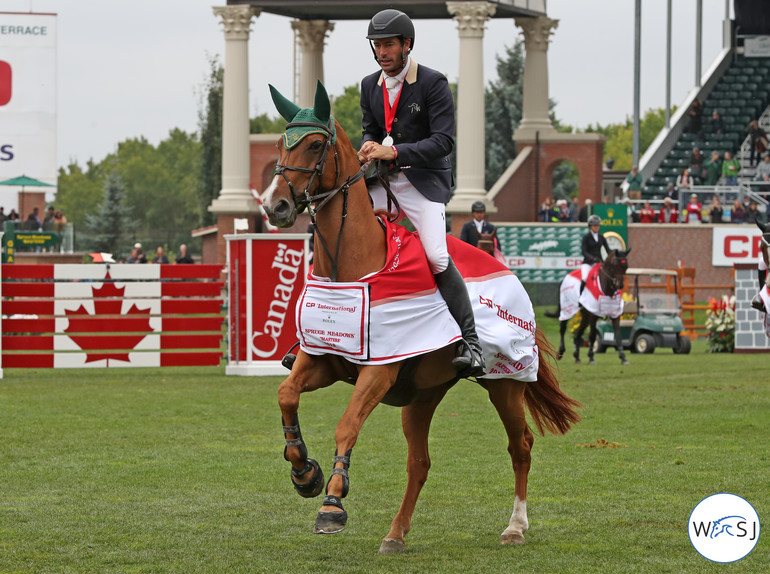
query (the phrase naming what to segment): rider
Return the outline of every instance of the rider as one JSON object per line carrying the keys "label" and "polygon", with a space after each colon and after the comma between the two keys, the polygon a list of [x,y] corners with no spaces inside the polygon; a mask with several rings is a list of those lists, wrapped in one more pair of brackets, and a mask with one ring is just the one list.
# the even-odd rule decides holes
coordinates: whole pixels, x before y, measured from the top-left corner
{"label": "rider", "polygon": [[602,257],[601,248],[604,247],[607,254],[610,250],[604,235],[599,232],[601,224],[601,219],[598,215],[594,214],[588,218],[587,223],[590,231],[584,235],[581,246],[583,257],[583,261],[581,267],[581,282],[580,291],[582,294],[590,269],[594,264],[602,262]]}
{"label": "rider", "polygon": [[[471,207],[473,219],[465,223],[461,230],[460,239],[478,248],[479,240],[482,234],[492,234],[495,230],[495,226],[485,220],[486,212],[485,204],[481,201],[475,201]],[[497,241],[495,237],[495,245],[497,248]]]}
{"label": "rider", "polygon": [[[768,269],[770,262],[770,250],[765,239],[767,233],[764,229],[770,230],[770,224],[766,227],[762,227],[763,233],[762,239],[760,240],[761,254],[758,264],[757,275],[759,287],[759,292],[761,292],[765,285]],[[765,313],[767,310],[758,292],[753,298],[751,302],[751,306],[761,312]]]}
{"label": "rider", "polygon": [[[460,327],[465,344],[459,344],[453,366],[464,376],[478,376],[484,374],[484,363],[471,305],[463,279],[448,254],[446,240],[445,205],[449,200],[453,176],[449,156],[454,146],[455,114],[453,97],[446,78],[443,74],[418,63],[409,55],[415,44],[415,31],[411,19],[404,13],[392,8],[376,13],[369,23],[367,38],[380,70],[363,78],[361,85],[361,101],[363,132],[362,145],[358,153],[359,161],[379,160],[378,172],[383,181],[387,181],[403,213],[412,223],[418,232],[438,288],[453,317]],[[370,178],[368,185],[375,209],[390,209],[387,193],[382,183]]]}

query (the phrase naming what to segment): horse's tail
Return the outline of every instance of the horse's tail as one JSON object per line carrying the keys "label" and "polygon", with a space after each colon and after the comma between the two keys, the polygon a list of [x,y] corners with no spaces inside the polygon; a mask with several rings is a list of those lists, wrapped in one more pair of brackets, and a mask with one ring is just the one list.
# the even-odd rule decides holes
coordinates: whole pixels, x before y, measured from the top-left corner
{"label": "horse's tail", "polygon": [[555,434],[564,434],[575,424],[582,419],[575,409],[581,406],[579,402],[566,395],[560,388],[555,371],[556,354],[553,347],[539,328],[536,331],[536,343],[540,352],[537,382],[526,383],[524,398],[528,409],[541,435],[545,434],[545,430]]}

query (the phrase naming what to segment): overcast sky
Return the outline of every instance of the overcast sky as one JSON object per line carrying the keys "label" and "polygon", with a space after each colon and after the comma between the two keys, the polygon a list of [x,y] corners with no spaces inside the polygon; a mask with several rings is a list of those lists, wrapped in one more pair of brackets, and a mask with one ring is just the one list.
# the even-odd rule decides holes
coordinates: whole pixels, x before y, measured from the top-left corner
{"label": "overcast sky", "polygon": [[[90,157],[99,162],[124,139],[143,136],[156,145],[175,127],[191,132],[197,130],[200,88],[208,73],[208,55],[224,55],[224,35],[211,7],[219,4],[203,0],[2,0],[0,11],[57,13],[58,33],[58,164],[64,166],[74,160],[83,166]],[[557,103],[555,114],[564,123],[576,126],[621,122],[632,113],[633,84],[634,0],[547,0],[548,16],[560,20],[549,50],[550,95]],[[288,18],[263,14],[253,21],[250,45],[250,114],[275,114],[266,84],[272,83],[289,96],[292,92],[292,32]],[[376,68],[365,37],[367,21],[341,21],[328,39],[325,54],[325,81],[329,94],[337,95]],[[641,110],[665,106],[666,0],[643,0]],[[674,1],[672,104],[681,103],[695,82],[695,0]],[[454,22],[448,20],[416,20],[416,60],[446,73],[451,82],[458,80],[459,40]],[[491,19],[484,40],[485,84],[496,79],[495,56],[522,37],[511,19]],[[707,69],[721,48],[725,2],[721,0],[703,1],[703,71]]]}

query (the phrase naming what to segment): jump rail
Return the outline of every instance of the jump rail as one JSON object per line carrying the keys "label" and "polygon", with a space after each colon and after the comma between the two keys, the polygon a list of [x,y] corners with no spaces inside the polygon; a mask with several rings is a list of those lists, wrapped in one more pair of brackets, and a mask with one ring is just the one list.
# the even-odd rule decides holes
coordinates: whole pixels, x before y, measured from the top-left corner
{"label": "jump rail", "polygon": [[219,365],[222,358],[224,285],[220,279],[223,269],[220,265],[163,265],[69,264],[43,265],[5,264],[2,268],[2,368],[34,368],[200,366]]}

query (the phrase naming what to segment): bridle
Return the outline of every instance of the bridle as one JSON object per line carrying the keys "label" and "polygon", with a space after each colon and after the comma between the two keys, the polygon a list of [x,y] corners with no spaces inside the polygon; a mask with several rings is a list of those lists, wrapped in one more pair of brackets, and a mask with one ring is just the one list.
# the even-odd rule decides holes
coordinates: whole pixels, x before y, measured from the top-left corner
{"label": "bridle", "polygon": [[[313,195],[310,190],[317,176],[319,184],[315,187],[320,187],[320,183],[331,149],[334,148],[335,170],[335,183],[340,179],[338,154],[335,146],[332,142],[334,134],[334,119],[330,117],[328,125],[317,122],[292,122],[286,125],[286,130],[295,127],[311,127],[321,129],[326,135],[326,142],[319,158],[314,168],[308,168],[281,164],[279,158],[274,170],[274,174],[283,177],[289,187],[295,207],[296,212],[300,213],[307,207],[314,231],[318,236],[324,250],[332,263],[331,281],[336,282],[339,253],[342,235],[347,216],[348,196],[350,186],[362,179],[369,168],[372,162],[367,162],[353,175],[347,178],[344,183],[330,190]],[[342,217],[334,257],[331,253],[323,236],[317,227],[315,215],[339,192],[343,193]],[[297,193],[292,182],[287,175],[286,171],[292,171],[311,174],[305,187],[301,194]],[[312,204],[318,204],[315,208]]]}
{"label": "bridle", "polygon": [[600,271],[600,275],[603,275],[609,282],[609,292],[605,292],[605,295],[613,296],[616,291],[620,289],[623,285],[623,277],[626,273],[611,274],[607,269],[606,263],[601,266]]}

